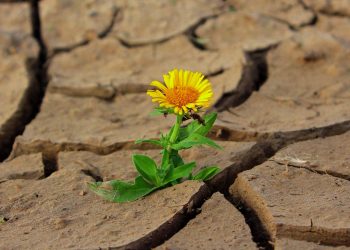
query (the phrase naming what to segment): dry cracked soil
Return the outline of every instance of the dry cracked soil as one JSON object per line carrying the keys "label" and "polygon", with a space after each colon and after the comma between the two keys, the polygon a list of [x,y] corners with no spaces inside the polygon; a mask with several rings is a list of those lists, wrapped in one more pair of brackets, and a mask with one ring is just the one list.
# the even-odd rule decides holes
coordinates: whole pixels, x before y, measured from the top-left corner
{"label": "dry cracked soil", "polygon": [[[307,250],[350,249],[350,0],[137,0],[0,0],[0,249],[162,249],[166,250],[195,249],[250,249]],[[119,179],[129,180],[137,176],[130,159],[133,153],[143,153],[160,160],[159,148],[133,144],[137,138],[152,138],[169,129],[173,122],[171,117],[149,117],[153,105],[145,93],[151,80],[161,80],[162,74],[174,68],[183,68],[203,72],[211,81],[215,92],[213,110],[218,111],[218,119],[209,136],[224,148],[220,151],[198,146],[183,153],[184,160],[197,162],[197,170],[216,163],[223,171],[207,182],[188,181],[156,192],[132,203],[118,204],[104,201],[88,190],[86,182]]]}

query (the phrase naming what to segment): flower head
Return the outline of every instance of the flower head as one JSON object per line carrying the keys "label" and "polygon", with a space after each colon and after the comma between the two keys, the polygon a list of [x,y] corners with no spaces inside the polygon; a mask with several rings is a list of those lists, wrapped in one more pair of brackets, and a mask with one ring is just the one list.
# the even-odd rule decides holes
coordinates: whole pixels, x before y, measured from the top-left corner
{"label": "flower head", "polygon": [[188,70],[179,70],[175,69],[163,76],[165,84],[158,81],[154,81],[150,84],[158,89],[154,90],[148,90],[147,94],[152,97],[152,102],[158,102],[161,107],[173,109],[174,113],[181,115],[189,113],[190,110],[197,112],[201,108],[206,108],[210,106],[213,95],[211,84],[201,72],[192,72]]}

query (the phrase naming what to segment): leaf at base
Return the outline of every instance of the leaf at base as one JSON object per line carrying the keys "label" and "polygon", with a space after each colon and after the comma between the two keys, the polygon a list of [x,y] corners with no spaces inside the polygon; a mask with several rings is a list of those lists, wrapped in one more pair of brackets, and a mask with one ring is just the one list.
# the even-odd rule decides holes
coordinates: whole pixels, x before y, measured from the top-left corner
{"label": "leaf at base", "polygon": [[146,155],[134,154],[132,158],[133,163],[136,169],[145,180],[151,184],[155,186],[159,186],[160,185],[160,181],[158,177],[157,168],[157,166],[154,160],[147,156]]}
{"label": "leaf at base", "polygon": [[136,178],[134,183],[125,182],[117,180],[110,181],[102,183],[103,182],[88,183],[89,188],[95,193],[100,196],[107,200],[118,203],[134,201],[148,194],[157,189],[157,187],[151,185],[144,180],[141,175]]}
{"label": "leaf at base", "polygon": [[192,179],[193,180],[199,180],[206,181],[210,179],[221,171],[220,168],[219,168],[215,166],[209,166],[211,167],[207,167],[199,171]]}

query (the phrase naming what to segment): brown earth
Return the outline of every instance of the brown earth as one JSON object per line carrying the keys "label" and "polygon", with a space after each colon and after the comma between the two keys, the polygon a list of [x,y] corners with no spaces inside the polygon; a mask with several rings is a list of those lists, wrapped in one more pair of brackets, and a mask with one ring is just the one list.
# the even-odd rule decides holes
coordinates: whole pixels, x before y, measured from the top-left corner
{"label": "brown earth", "polygon": [[[106,1],[30,0],[16,1],[0,0],[0,160],[0,244],[0,249],[274,249],[284,250],[305,249],[350,249],[350,108],[350,0],[258,0],[254,1],[232,0],[198,0]],[[197,161],[195,172],[206,166],[216,165],[223,171],[207,182],[186,181],[179,185],[157,191],[132,203],[118,204],[105,201],[88,190],[86,182],[117,179],[130,180],[137,176],[130,157],[135,153],[148,155],[160,161],[159,149],[149,144],[134,144],[135,139],[157,137],[174,123],[174,117],[150,117],[153,105],[145,92],[152,80],[162,80],[162,75],[175,68],[184,68],[203,72],[211,80],[215,94],[212,110],[219,111],[218,120],[210,135],[224,150],[196,147],[181,153],[186,162]]]}

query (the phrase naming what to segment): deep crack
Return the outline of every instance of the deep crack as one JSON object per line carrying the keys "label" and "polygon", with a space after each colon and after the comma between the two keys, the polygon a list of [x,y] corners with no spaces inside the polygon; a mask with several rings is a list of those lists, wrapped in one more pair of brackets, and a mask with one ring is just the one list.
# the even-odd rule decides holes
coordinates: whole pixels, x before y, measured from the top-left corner
{"label": "deep crack", "polygon": [[251,231],[252,238],[253,240],[256,244],[259,249],[271,250],[275,248],[273,246],[271,243],[271,238],[267,231],[265,229],[262,223],[254,211],[248,207],[243,203],[240,201],[236,199],[231,195],[227,195],[229,196],[225,196],[226,199],[241,212],[245,219],[246,224],[248,225]]}
{"label": "deep crack", "polygon": [[258,91],[268,78],[268,65],[266,59],[267,53],[271,47],[265,49],[253,51],[249,51],[245,52],[246,62],[247,62],[244,66],[242,75],[239,83],[236,89],[230,92],[226,93],[219,99],[215,105],[215,107],[218,111],[222,111],[232,107],[236,107],[240,105],[246,101],[254,91]]}
{"label": "deep crack", "polygon": [[266,161],[277,153],[281,149],[293,143],[313,139],[339,135],[350,131],[350,121],[346,121],[341,123],[331,125],[319,128],[314,128],[296,131],[286,132],[279,132],[268,134],[263,137],[259,138],[257,143],[252,148],[238,156],[234,159],[234,163],[230,166],[226,168],[207,183],[212,191],[219,191],[227,194],[229,188],[234,182],[238,174],[244,171],[249,170]]}
{"label": "deep crack", "polygon": [[47,49],[41,34],[41,25],[39,4],[39,0],[30,0],[30,13],[32,33],[33,38],[35,39],[39,46],[39,52],[37,58],[26,58],[26,67],[29,80],[29,84],[23,96],[22,97],[18,107],[14,114],[5,122],[1,128],[0,139],[0,161],[5,160],[11,152],[15,138],[23,133],[26,126],[28,124],[33,120],[39,111],[46,89],[49,79],[47,72],[48,63],[47,62]]}
{"label": "deep crack", "polygon": [[28,143],[17,142],[10,155],[8,159],[13,159],[22,155],[32,154],[37,153],[43,152],[43,153],[47,152],[51,153],[52,152],[64,152],[81,151],[85,151],[92,152],[98,155],[106,155],[122,150],[136,150],[134,149],[142,150],[146,150],[159,149],[159,147],[154,145],[145,143],[141,144],[135,144],[135,141],[127,141],[117,142],[107,146],[103,146],[93,145],[81,143],[68,142],[54,143],[50,141],[35,140],[35,141]]}
{"label": "deep crack", "polygon": [[58,170],[58,157],[56,152],[49,152],[51,153],[45,152],[47,153],[42,153],[42,160],[44,167],[44,178],[49,177],[50,175]]}
{"label": "deep crack", "polygon": [[197,193],[193,195],[189,202],[167,222],[166,222],[154,231],[137,240],[126,245],[121,247],[109,247],[109,249],[128,249],[137,250],[150,249],[159,246],[169,239],[187,225],[188,222],[196,217],[200,213],[200,209],[206,200],[210,198],[213,193],[209,190],[208,186],[204,184]]}

